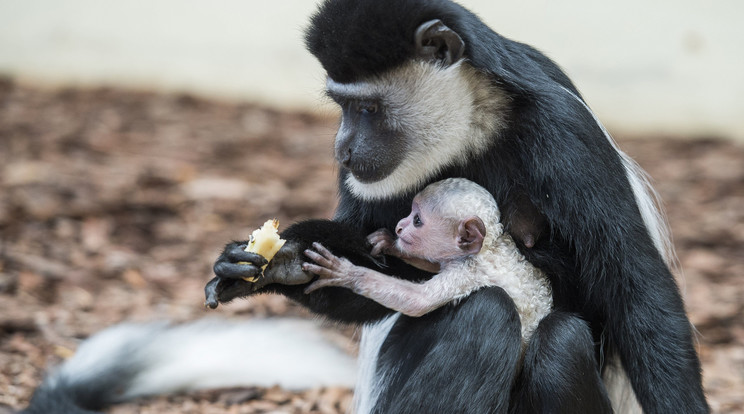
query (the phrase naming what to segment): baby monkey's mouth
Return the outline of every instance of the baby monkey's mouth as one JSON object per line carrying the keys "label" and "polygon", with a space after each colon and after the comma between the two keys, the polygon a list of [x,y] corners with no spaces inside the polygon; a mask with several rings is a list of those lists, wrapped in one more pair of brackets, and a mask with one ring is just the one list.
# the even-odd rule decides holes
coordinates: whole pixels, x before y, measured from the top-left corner
{"label": "baby monkey's mouth", "polygon": [[404,246],[409,245],[413,244],[412,243],[411,241],[407,240],[403,237],[398,237],[395,241],[395,246],[397,249],[402,251]]}

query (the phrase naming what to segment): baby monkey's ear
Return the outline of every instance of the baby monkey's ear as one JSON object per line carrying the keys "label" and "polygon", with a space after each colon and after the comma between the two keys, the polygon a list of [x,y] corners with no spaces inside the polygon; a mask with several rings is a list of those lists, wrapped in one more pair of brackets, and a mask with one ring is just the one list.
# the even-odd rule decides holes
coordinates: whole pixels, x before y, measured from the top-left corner
{"label": "baby monkey's ear", "polygon": [[460,221],[458,228],[458,232],[457,243],[459,248],[467,255],[476,254],[481,250],[484,238],[486,234],[486,229],[482,220],[476,216],[472,216]]}

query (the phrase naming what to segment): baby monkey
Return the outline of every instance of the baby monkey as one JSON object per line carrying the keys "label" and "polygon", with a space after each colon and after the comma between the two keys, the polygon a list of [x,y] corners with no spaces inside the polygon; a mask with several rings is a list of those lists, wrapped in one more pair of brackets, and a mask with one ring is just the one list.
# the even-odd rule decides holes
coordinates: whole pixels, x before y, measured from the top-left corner
{"label": "baby monkey", "polygon": [[386,254],[395,256],[420,269],[436,273],[430,280],[420,283],[401,279],[355,265],[345,258],[337,257],[319,243],[304,252],[314,263],[304,263],[302,268],[320,277],[306,289],[306,293],[328,286],[346,287],[391,309],[413,317],[422,316],[448,303],[456,301],[483,287],[496,286],[502,287],[512,299],[520,316],[523,342],[528,340],[542,318],[552,310],[552,297],[550,285],[545,274],[528,262],[518,250],[511,236],[503,231],[498,206],[489,192],[473,182],[462,178],[451,178],[429,185],[414,197],[410,215],[400,220],[396,227],[396,238],[387,230],[381,229],[368,236],[373,255]]}

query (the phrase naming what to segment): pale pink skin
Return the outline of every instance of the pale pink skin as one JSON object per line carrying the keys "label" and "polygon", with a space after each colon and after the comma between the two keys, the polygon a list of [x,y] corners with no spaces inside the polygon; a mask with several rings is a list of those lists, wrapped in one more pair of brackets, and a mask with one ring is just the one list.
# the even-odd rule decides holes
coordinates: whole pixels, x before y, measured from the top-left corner
{"label": "pale pink skin", "polygon": [[376,256],[382,254],[395,256],[418,268],[438,274],[425,283],[416,283],[380,273],[371,269],[355,265],[345,258],[337,257],[318,242],[304,252],[314,263],[303,263],[303,269],[318,275],[318,279],[306,288],[306,294],[326,286],[336,286],[348,288],[389,308],[410,316],[421,316],[453,300],[460,289],[457,266],[448,266],[454,261],[480,252],[485,234],[485,227],[479,217],[472,217],[459,221],[439,217],[427,208],[426,201],[415,197],[411,213],[396,225],[397,240],[389,231],[382,229],[369,235],[368,240],[372,246],[371,254]]}

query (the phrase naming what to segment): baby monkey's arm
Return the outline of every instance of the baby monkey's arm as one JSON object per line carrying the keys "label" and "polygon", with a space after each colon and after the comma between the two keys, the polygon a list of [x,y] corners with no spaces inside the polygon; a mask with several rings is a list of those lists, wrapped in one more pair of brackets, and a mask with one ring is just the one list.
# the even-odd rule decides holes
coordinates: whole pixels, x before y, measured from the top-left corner
{"label": "baby monkey's arm", "polygon": [[416,317],[421,316],[453,300],[455,296],[450,283],[446,283],[446,279],[452,276],[445,272],[436,275],[430,280],[424,283],[416,283],[380,273],[368,268],[357,266],[346,259],[337,257],[319,243],[313,243],[313,249],[305,250],[305,255],[316,263],[303,263],[303,270],[319,275],[319,279],[312,283],[305,289],[306,294],[323,287],[334,286],[349,288],[356,293],[376,301],[386,307],[410,316]]}

